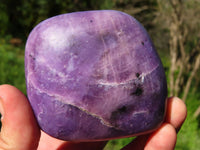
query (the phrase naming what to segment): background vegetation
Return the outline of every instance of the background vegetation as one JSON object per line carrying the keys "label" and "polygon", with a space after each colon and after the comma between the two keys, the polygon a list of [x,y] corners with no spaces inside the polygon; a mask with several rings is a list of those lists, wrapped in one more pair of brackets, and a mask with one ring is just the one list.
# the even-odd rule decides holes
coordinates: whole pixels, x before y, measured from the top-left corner
{"label": "background vegetation", "polygon": [[[29,33],[35,25],[45,19],[59,14],[86,10],[109,9],[121,10],[133,16],[143,24],[149,33],[162,60],[167,76],[169,91],[169,96],[174,95],[181,97],[186,103],[188,111],[188,116],[183,126],[178,135],[176,150],[197,150],[200,144],[200,91],[200,18],[200,0],[147,0],[90,0],[53,0],[55,1],[47,0],[20,0],[16,1],[10,0],[0,0],[0,84],[12,84],[18,88],[26,94],[25,80],[24,75],[24,46]],[[114,140],[110,141],[105,148],[105,150],[119,149],[124,145],[130,142],[134,138],[125,138],[127,139]]]}

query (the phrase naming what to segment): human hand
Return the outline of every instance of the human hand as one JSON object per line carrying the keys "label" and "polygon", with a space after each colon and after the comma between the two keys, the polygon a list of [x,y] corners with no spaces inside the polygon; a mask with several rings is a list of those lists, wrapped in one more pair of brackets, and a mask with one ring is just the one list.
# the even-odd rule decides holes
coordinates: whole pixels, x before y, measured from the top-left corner
{"label": "human hand", "polygon": [[[56,139],[49,136],[43,132],[41,132],[38,126],[32,110],[28,101],[26,97],[16,88],[12,86],[8,85],[2,85],[0,88],[0,111],[2,115],[2,126],[0,136],[0,150],[63,150],[102,150],[105,145],[106,145],[106,141],[98,142],[83,142],[81,143],[69,142]],[[140,150],[173,150],[175,146],[176,140],[176,135],[186,117],[186,107],[184,103],[180,99],[176,98],[169,98],[168,100],[166,116],[165,122],[163,123],[159,129],[150,134],[139,136],[129,144],[121,150],[133,150],[131,149]]]}

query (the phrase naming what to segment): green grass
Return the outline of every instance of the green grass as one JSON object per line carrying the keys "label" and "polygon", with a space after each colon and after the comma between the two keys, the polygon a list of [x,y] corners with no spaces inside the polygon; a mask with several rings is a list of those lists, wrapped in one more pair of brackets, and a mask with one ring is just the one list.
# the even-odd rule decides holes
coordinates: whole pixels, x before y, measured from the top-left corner
{"label": "green grass", "polygon": [[200,104],[200,94],[199,97],[196,93],[196,95],[189,95],[187,101],[186,100],[187,110],[187,116],[186,120],[183,125],[179,133],[178,132],[177,142],[175,150],[195,150],[199,149],[200,141],[200,134],[199,125],[199,121],[198,119],[193,117],[193,115],[195,111]]}
{"label": "green grass", "polygon": [[15,47],[9,44],[7,44],[6,40],[0,39],[0,84],[10,84],[15,86],[25,93],[26,91],[25,81],[24,68],[24,46],[19,47]]}
{"label": "green grass", "polygon": [[111,140],[109,141],[104,149],[105,150],[119,150],[129,143],[135,138],[133,137],[129,137],[131,138],[125,138],[121,139]]}

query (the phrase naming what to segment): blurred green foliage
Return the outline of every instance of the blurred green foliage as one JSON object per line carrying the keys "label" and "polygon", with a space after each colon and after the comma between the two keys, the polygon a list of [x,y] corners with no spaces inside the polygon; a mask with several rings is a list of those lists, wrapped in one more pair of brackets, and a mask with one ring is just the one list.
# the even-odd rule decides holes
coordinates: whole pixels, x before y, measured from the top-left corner
{"label": "blurred green foliage", "polygon": [[0,84],[10,84],[15,86],[25,93],[26,89],[25,85],[24,66],[24,46],[19,47],[15,47],[9,44],[8,43],[5,39],[0,39]]}
{"label": "blurred green foliage", "polygon": [[200,99],[200,94],[193,95],[195,94],[190,93],[188,97],[189,97],[186,102],[188,113],[187,111],[187,116],[186,120],[183,125],[180,131],[179,132],[177,139],[177,142],[175,150],[197,150],[200,144],[200,133],[199,126],[200,128],[199,120],[195,118],[194,117],[194,112],[198,107],[200,104],[199,97]]}
{"label": "blurred green foliage", "polygon": [[45,19],[59,14],[85,10],[104,9],[108,9],[113,7],[114,1],[110,0],[103,0],[99,1],[93,0],[83,0],[85,1],[79,0],[55,0],[51,1],[47,0],[19,0],[15,1],[11,0],[0,0],[0,36],[4,36],[6,34],[10,34],[18,37],[25,38],[33,27],[40,22]]}
{"label": "blurred green foliage", "polygon": [[[144,9],[140,10],[136,10],[135,17],[144,24],[148,28],[152,27],[152,22],[151,22],[153,15],[152,15],[156,8],[155,6],[157,5],[155,0],[134,0],[136,1],[128,0],[83,0],[85,1],[79,0],[56,0],[52,1],[48,0],[19,0],[15,1],[11,0],[0,0],[0,36],[11,35],[15,37],[19,37],[25,40],[29,33],[33,28],[36,25],[43,20],[50,17],[60,14],[73,12],[80,11],[92,10],[111,9],[116,9],[124,11],[131,9],[133,7],[144,7]],[[144,6],[148,6],[148,10],[146,7]]]}

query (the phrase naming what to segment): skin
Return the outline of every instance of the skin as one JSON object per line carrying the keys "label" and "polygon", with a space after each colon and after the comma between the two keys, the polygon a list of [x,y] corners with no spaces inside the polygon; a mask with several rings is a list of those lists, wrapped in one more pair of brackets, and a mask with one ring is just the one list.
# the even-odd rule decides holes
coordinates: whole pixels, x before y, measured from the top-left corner
{"label": "skin", "polygon": [[[107,141],[99,142],[92,142],[78,143],[62,141],[51,137],[46,134],[40,130],[35,119],[33,112],[29,103],[27,99],[23,93],[16,88],[10,85],[0,85],[0,111],[2,115],[2,126],[0,136],[0,150],[44,150],[48,149],[55,150],[80,150],[84,149],[91,150],[102,150],[105,145],[106,145]],[[176,142],[177,134],[183,123],[186,118],[187,112],[186,107],[182,100],[176,97],[168,98],[166,117],[164,122],[159,129],[150,134],[139,136],[129,144],[121,150],[144,150],[173,150],[175,146]]]}

